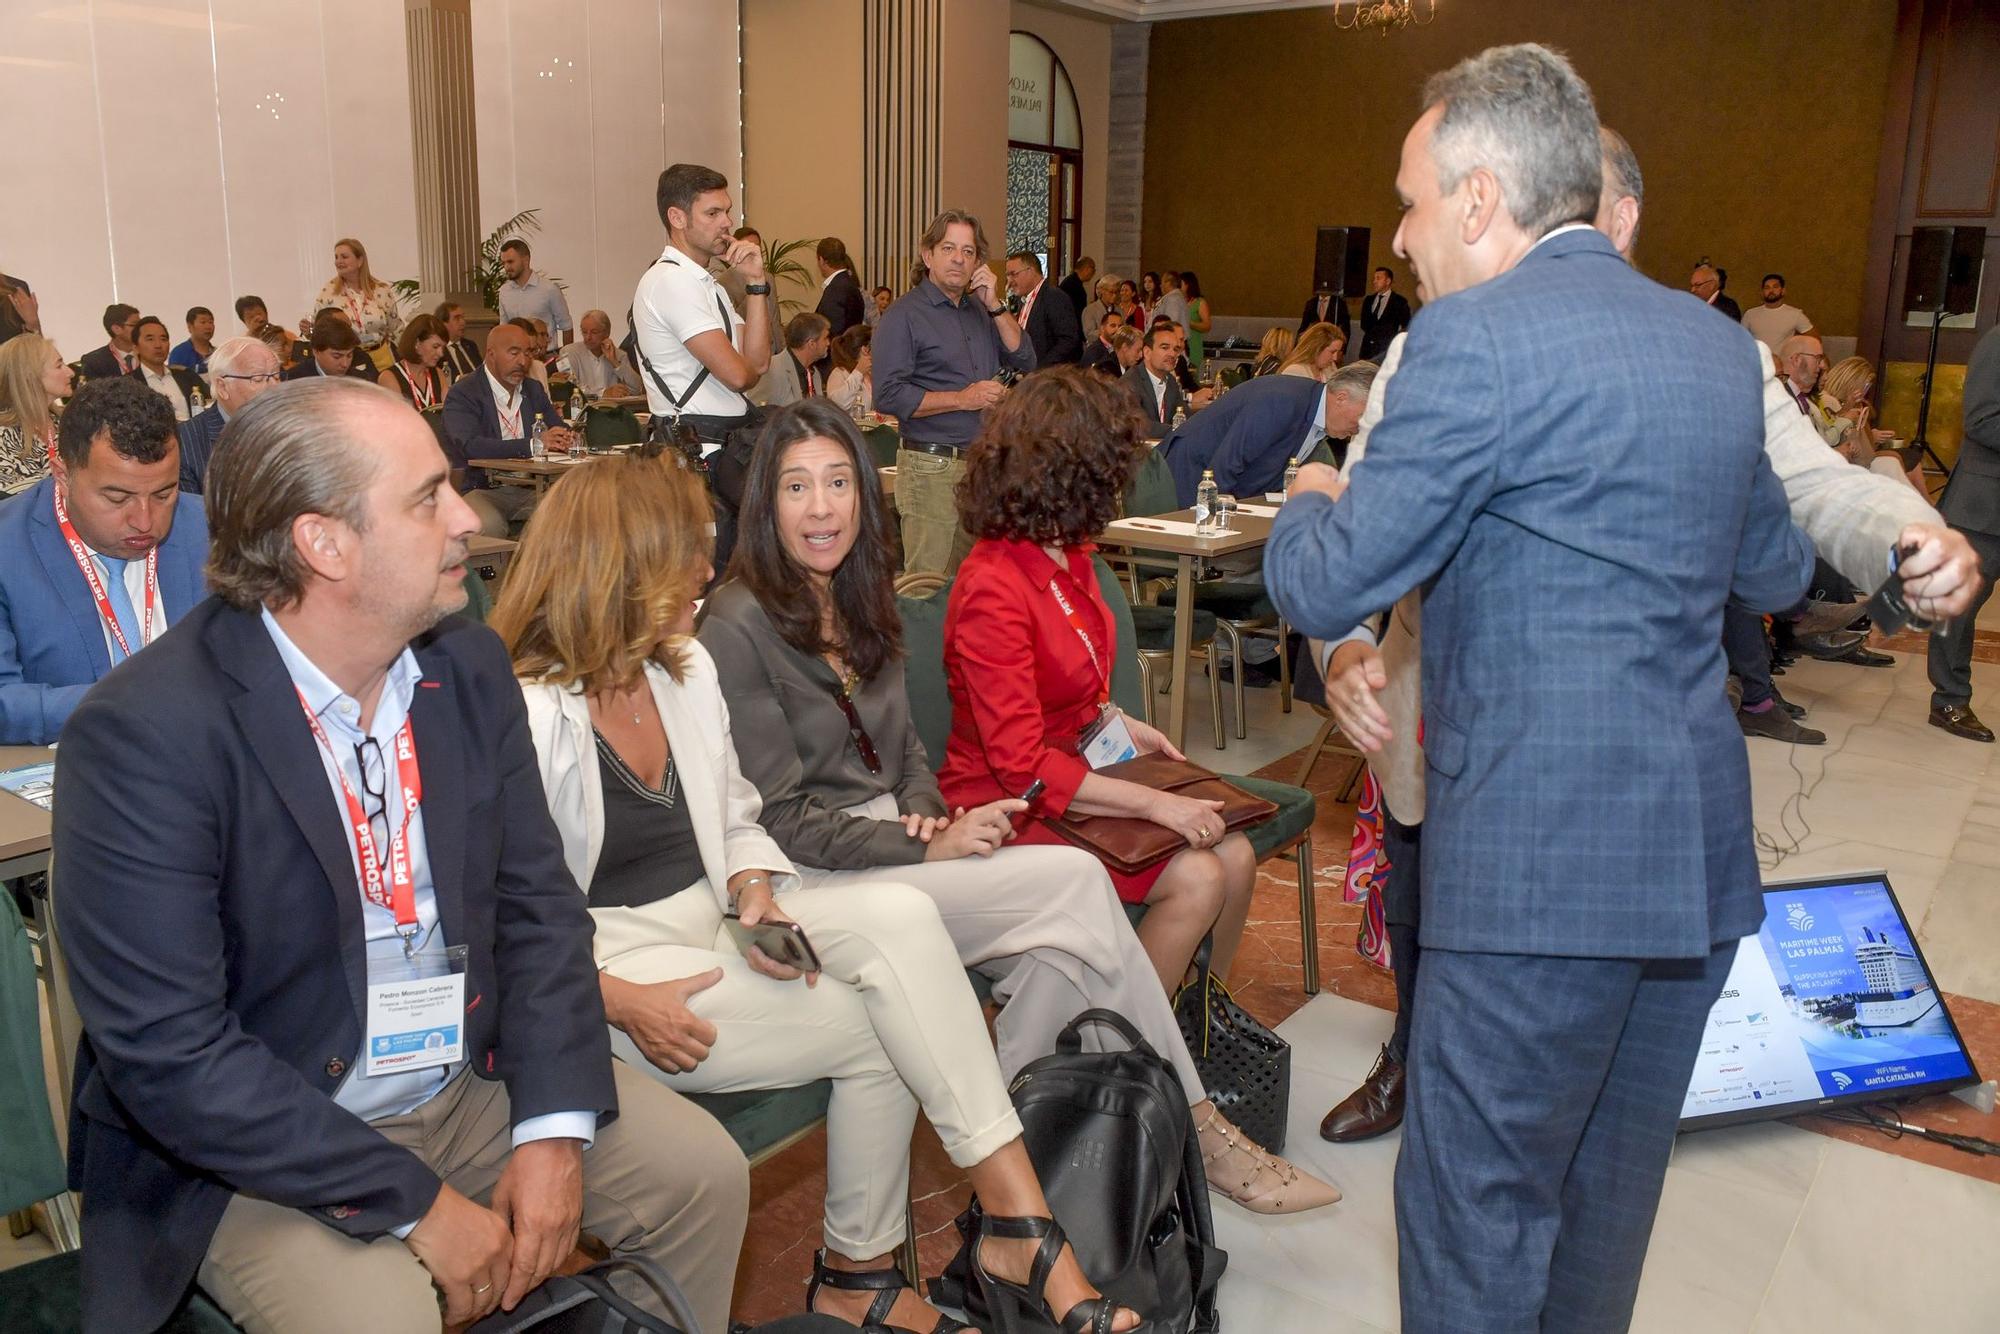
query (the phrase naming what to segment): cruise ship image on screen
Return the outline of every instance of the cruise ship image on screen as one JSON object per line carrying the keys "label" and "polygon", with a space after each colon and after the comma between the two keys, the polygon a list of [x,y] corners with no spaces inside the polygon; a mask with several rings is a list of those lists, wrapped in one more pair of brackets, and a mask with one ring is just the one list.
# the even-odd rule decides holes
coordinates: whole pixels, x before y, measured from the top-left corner
{"label": "cruise ship image on screen", "polygon": [[1858,1023],[1867,1028],[1898,1028],[1917,1022],[1936,1009],[1939,1000],[1925,973],[1911,951],[1891,943],[1885,936],[1863,927],[1863,942],[1854,947],[1853,955],[1869,990],[1855,998],[1855,1016]]}

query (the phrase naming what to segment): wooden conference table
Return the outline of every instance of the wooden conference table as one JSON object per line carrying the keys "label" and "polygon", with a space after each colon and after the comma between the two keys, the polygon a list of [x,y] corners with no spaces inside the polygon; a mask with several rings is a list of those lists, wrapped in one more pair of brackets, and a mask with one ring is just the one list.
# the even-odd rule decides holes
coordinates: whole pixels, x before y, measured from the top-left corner
{"label": "wooden conference table", "polygon": [[[1228,532],[1197,536],[1192,509],[1159,515],[1113,521],[1097,540],[1098,546],[1122,554],[1125,559],[1142,568],[1170,569],[1174,572],[1175,590],[1172,676],[1164,731],[1176,748],[1184,748],[1196,568],[1199,560],[1261,550],[1268,540],[1277,505],[1261,500],[1242,502],[1231,517]],[[1219,677],[1211,682],[1211,689],[1220,689]]]}
{"label": "wooden conference table", "polygon": [[[497,483],[526,486],[539,493],[545,491],[557,479],[590,455],[575,454],[571,455],[553,455],[540,459],[514,458],[477,458],[467,460],[468,466],[484,469],[490,480]],[[896,467],[878,467],[878,475],[885,495],[894,496]]]}

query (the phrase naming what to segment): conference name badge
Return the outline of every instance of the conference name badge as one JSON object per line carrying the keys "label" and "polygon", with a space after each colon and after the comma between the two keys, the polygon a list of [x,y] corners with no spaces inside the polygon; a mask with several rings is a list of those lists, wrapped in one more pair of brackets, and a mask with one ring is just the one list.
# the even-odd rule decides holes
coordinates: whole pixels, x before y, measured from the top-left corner
{"label": "conference name badge", "polygon": [[371,961],[371,978],[368,990],[363,1072],[368,1078],[454,1064],[464,1058],[465,973],[466,947],[456,946],[441,950],[422,951],[406,959]]}
{"label": "conference name badge", "polygon": [[1122,711],[1116,705],[1106,705],[1096,720],[1078,736],[1078,753],[1093,770],[1099,770],[1135,757],[1138,751]]}

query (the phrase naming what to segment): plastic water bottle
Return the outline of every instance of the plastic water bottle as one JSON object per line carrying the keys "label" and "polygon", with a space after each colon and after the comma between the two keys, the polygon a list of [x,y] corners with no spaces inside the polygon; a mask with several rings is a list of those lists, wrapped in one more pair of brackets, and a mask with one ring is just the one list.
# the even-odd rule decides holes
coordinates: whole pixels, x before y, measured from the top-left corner
{"label": "plastic water bottle", "polygon": [[580,438],[584,431],[588,410],[587,397],[579,383],[573,389],[567,405],[568,411],[568,421],[571,428]]}
{"label": "plastic water bottle", "polygon": [[1204,469],[1196,494],[1194,506],[1195,521],[1198,533],[1204,533],[1210,531],[1215,513],[1215,504],[1219,489],[1211,469]]}
{"label": "plastic water bottle", "polygon": [[1295,457],[1289,460],[1285,469],[1283,477],[1283,492],[1287,499],[1291,496],[1300,467],[1299,460]]}
{"label": "plastic water bottle", "polygon": [[530,436],[529,449],[531,459],[545,459],[547,455],[547,446],[545,440],[546,424],[538,418],[535,422]]}
{"label": "plastic water bottle", "polygon": [[1177,435],[1185,423],[1187,415],[1186,409],[1184,405],[1177,406],[1170,425],[1170,432]]}
{"label": "plastic water bottle", "polygon": [[189,397],[190,417],[197,416],[207,409],[208,403],[199,384],[191,390]]}

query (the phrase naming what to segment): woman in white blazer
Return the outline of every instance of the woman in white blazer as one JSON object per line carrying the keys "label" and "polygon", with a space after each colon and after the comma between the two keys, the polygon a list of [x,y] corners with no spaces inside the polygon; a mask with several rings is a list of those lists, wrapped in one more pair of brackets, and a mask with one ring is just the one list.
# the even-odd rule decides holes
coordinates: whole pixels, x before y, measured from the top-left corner
{"label": "woman in white blazer", "polygon": [[[760,796],[741,775],[712,659],[691,638],[694,599],[709,577],[708,501],[697,477],[654,457],[589,460],[545,495],[515,557],[491,624],[507,643],[523,688],[543,782],[572,876],[590,899],[603,996],[615,1054],[682,1092],[747,1091],[832,1078],[823,1252],[816,1258],[808,1308],[857,1322],[945,1332],[958,1327],[902,1286],[888,1257],[905,1238],[909,1140],[920,1108],[992,1213],[1031,1221],[1014,1235],[981,1238],[989,1281],[1016,1288],[1061,1315],[1102,1303],[1067,1249],[1044,1284],[1026,1292],[1035,1243],[1054,1228],[986,1034],[980,1009],[930,898],[906,886],[883,883],[832,894],[795,894],[800,878],[759,824]],[[818,955],[822,972],[804,977],[734,935],[727,913],[746,925],[797,923]],[[1138,1316],[1119,1309],[1112,1328],[1131,1329]]]}

